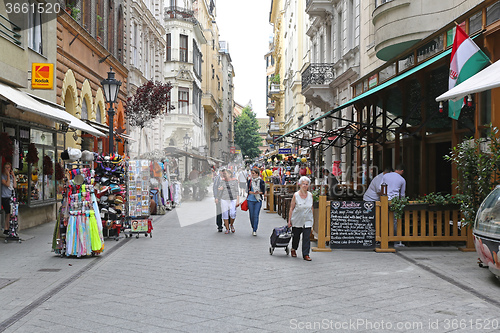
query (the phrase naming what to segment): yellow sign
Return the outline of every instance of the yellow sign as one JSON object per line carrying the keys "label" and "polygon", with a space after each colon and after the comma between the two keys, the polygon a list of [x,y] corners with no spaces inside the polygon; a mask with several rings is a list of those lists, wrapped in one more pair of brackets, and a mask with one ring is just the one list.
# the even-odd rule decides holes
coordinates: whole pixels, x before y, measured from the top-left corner
{"label": "yellow sign", "polygon": [[42,63],[32,63],[32,80],[31,78],[32,85],[32,89],[53,89],[54,65],[50,63],[46,64]]}
{"label": "yellow sign", "polygon": [[237,154],[241,154],[241,150],[235,150],[236,155]]}

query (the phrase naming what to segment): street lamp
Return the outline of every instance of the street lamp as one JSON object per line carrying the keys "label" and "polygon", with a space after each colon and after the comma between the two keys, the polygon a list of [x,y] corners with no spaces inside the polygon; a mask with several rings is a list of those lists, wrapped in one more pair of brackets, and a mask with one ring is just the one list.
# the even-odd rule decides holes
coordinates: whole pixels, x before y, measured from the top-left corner
{"label": "street lamp", "polygon": [[113,107],[114,103],[116,103],[118,92],[122,82],[115,79],[115,74],[110,66],[110,72],[109,70],[107,79],[102,80],[101,84],[103,88],[106,101],[106,103],[109,103],[108,115],[109,127],[109,155],[113,155],[113,135],[114,135],[113,131],[114,117],[115,111]]}
{"label": "street lamp", "polygon": [[[191,139],[186,131],[185,137],[184,135],[183,140],[186,153],[187,151],[188,147]],[[185,179],[187,179],[188,178],[187,173],[187,154],[186,154],[185,159]]]}

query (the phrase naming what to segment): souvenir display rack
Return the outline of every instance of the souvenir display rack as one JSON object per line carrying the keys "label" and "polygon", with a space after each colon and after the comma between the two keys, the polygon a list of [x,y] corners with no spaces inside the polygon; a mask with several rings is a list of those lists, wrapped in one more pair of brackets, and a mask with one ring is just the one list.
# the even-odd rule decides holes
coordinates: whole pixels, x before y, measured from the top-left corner
{"label": "souvenir display rack", "polygon": [[91,255],[93,256],[102,253],[104,246],[104,240],[102,232],[102,223],[99,215],[99,211],[93,185],[94,181],[94,172],[92,169],[92,164],[87,162],[66,163],[66,173],[63,198],[56,224],[52,246],[55,253],[64,256],[74,256],[78,257]]}
{"label": "souvenir display rack", "polygon": [[126,205],[126,187],[125,183],[126,171],[125,163],[122,157],[116,154],[111,156],[104,156],[98,155],[96,159],[97,166],[95,171],[96,175],[96,195],[98,199],[101,218],[103,222],[103,232],[106,237],[112,237],[118,241],[120,233],[123,228],[126,212],[124,208]]}
{"label": "souvenir display rack", "polygon": [[150,197],[150,178],[151,174],[150,167],[151,162],[148,160],[130,160],[128,163],[128,179],[127,199],[128,207],[128,216],[126,220],[126,227],[124,231],[126,237],[132,237],[134,234],[138,239],[140,234],[152,237],[152,223],[150,218],[149,220],[150,213],[149,209]]}

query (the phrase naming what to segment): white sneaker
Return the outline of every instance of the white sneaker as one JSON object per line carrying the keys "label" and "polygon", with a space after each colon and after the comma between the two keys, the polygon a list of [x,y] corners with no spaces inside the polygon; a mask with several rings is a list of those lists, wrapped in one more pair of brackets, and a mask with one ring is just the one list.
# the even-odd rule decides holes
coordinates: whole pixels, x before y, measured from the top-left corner
{"label": "white sneaker", "polygon": [[251,234],[254,236],[256,236],[257,235],[255,231]]}

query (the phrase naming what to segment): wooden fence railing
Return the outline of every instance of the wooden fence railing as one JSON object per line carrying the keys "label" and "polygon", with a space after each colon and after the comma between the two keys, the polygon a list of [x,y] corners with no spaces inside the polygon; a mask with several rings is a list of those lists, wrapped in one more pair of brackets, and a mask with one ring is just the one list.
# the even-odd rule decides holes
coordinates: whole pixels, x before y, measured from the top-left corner
{"label": "wooden fence railing", "polygon": [[[387,196],[381,196],[381,201],[376,202],[376,241],[379,242],[375,250],[377,252],[395,252],[395,249],[389,247],[389,242],[419,242],[426,241],[430,242],[449,241],[465,241],[465,248],[459,248],[463,251],[475,251],[472,236],[472,230],[467,227],[461,227],[460,220],[460,211],[457,209],[452,209],[444,207],[431,210],[426,207],[416,207],[412,210],[410,205],[404,213],[404,217],[396,220],[396,227],[394,227],[394,213],[390,211],[389,206],[390,203]],[[325,246],[330,240],[330,201],[326,201],[326,196],[320,196],[319,203],[318,236],[318,246],[311,249],[314,251],[331,251]]]}

